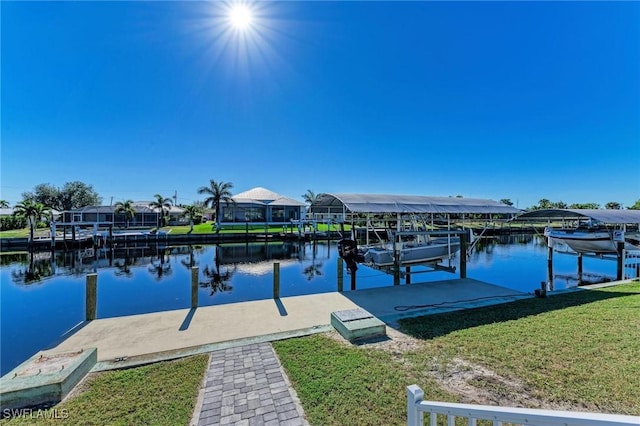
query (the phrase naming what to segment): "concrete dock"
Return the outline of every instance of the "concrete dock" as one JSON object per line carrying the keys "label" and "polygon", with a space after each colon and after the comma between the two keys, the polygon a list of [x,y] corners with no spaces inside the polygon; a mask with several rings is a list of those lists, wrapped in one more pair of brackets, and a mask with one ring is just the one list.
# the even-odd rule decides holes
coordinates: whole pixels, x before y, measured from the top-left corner
{"label": "concrete dock", "polygon": [[93,347],[98,348],[98,364],[94,370],[122,367],[178,357],[230,347],[310,334],[329,330],[331,313],[335,311],[362,308],[391,325],[401,317],[423,315],[429,313],[507,302],[530,295],[471,279],[457,279],[427,283],[422,283],[339,293],[335,292],[238,303],[177,310],[95,320],[82,323],[60,345],[43,352],[48,354],[72,351]]}

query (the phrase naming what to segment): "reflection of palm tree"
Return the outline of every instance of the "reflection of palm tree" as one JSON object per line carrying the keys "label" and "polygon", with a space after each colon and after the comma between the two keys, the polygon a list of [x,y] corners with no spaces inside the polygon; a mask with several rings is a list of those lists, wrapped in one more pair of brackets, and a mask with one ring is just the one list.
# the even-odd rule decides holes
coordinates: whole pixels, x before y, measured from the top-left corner
{"label": "reflection of palm tree", "polygon": [[42,279],[53,275],[53,269],[50,262],[46,260],[42,260],[34,261],[34,254],[33,250],[30,254],[29,265],[23,270],[16,270],[12,271],[12,277],[14,282],[18,283],[29,284],[40,281]]}
{"label": "reflection of palm tree", "polygon": [[127,252],[125,255],[124,259],[119,259],[123,261],[115,264],[117,271],[115,271],[115,276],[125,276],[130,279],[133,275],[130,267],[136,262],[132,259]]}
{"label": "reflection of palm tree", "polygon": [[171,264],[167,262],[165,249],[160,249],[158,252],[158,260],[154,260],[153,257],[148,268],[149,272],[153,274],[157,281],[160,281],[163,277],[171,274]]}
{"label": "reflection of palm tree", "polygon": [[198,264],[195,258],[195,253],[201,253],[206,249],[200,246],[194,248],[193,246],[189,245],[188,248],[189,252],[189,256],[187,258],[181,259],[180,263],[188,269],[190,269]]}
{"label": "reflection of palm tree", "polygon": [[317,241],[314,241],[312,247],[312,262],[310,266],[306,267],[303,271],[304,274],[310,282],[314,277],[323,275],[321,269],[323,265],[322,261],[318,263],[316,261],[317,251],[318,253]]}
{"label": "reflection of palm tree", "polygon": [[214,268],[210,269],[208,265],[202,271],[207,280],[200,282],[200,286],[204,288],[211,288],[211,292],[210,295],[212,296],[216,293],[232,291],[233,287],[227,283],[236,271],[236,266],[234,265],[233,271],[226,270],[223,274],[220,270],[220,246],[216,244],[215,249]]}
{"label": "reflection of palm tree", "polygon": [[311,281],[314,277],[323,275],[321,269],[323,265],[322,263],[317,263],[313,262],[312,264],[305,268],[304,268],[303,272],[305,276],[306,276],[308,281]]}

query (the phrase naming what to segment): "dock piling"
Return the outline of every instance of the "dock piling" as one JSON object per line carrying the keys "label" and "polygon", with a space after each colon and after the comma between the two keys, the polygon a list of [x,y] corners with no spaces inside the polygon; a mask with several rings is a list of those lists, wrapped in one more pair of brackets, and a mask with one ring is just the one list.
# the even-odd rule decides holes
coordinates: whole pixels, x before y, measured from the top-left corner
{"label": "dock piling", "polygon": [[97,274],[93,273],[94,274],[87,274],[86,279],[86,320],[88,321],[95,320],[97,316]]}
{"label": "dock piling", "polygon": [[337,261],[337,291],[339,292],[343,292],[343,281],[344,265],[344,261],[342,258],[338,258]]}
{"label": "dock piling", "polygon": [[616,245],[617,249],[617,265],[616,280],[621,280],[625,277],[623,277],[624,267],[624,245],[625,245],[624,241],[618,241]]}
{"label": "dock piling", "polygon": [[195,266],[191,268],[191,308],[198,308],[198,283],[199,271],[199,267]]}
{"label": "dock piling", "polygon": [[467,233],[461,233],[460,236],[460,278],[463,279],[467,278]]}
{"label": "dock piling", "polygon": [[275,299],[279,299],[280,276],[280,266],[279,262],[274,262],[273,267],[273,298]]}

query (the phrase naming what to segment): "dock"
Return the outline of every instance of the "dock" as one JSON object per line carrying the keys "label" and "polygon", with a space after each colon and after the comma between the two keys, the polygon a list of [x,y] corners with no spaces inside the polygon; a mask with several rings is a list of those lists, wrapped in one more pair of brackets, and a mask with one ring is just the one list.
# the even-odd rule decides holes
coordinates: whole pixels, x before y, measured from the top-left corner
{"label": "dock", "polygon": [[47,355],[95,347],[98,351],[98,363],[94,370],[118,368],[164,360],[236,346],[301,336],[330,330],[331,314],[336,311],[362,308],[394,328],[399,318],[507,302],[533,296],[472,279],[449,280],[347,292],[334,292],[202,307],[86,321],[80,324],[68,333],[60,344],[42,352]]}

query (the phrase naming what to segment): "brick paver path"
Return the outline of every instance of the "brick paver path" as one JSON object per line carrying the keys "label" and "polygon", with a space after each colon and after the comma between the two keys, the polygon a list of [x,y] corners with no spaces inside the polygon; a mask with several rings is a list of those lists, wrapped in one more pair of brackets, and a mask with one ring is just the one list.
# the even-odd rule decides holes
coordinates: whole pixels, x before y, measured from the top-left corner
{"label": "brick paver path", "polygon": [[212,352],[211,360],[207,370],[203,404],[197,425],[255,425],[274,426],[278,425],[293,426],[309,425],[303,418],[302,409],[295,403],[287,381],[274,351],[269,343],[260,343]]}

